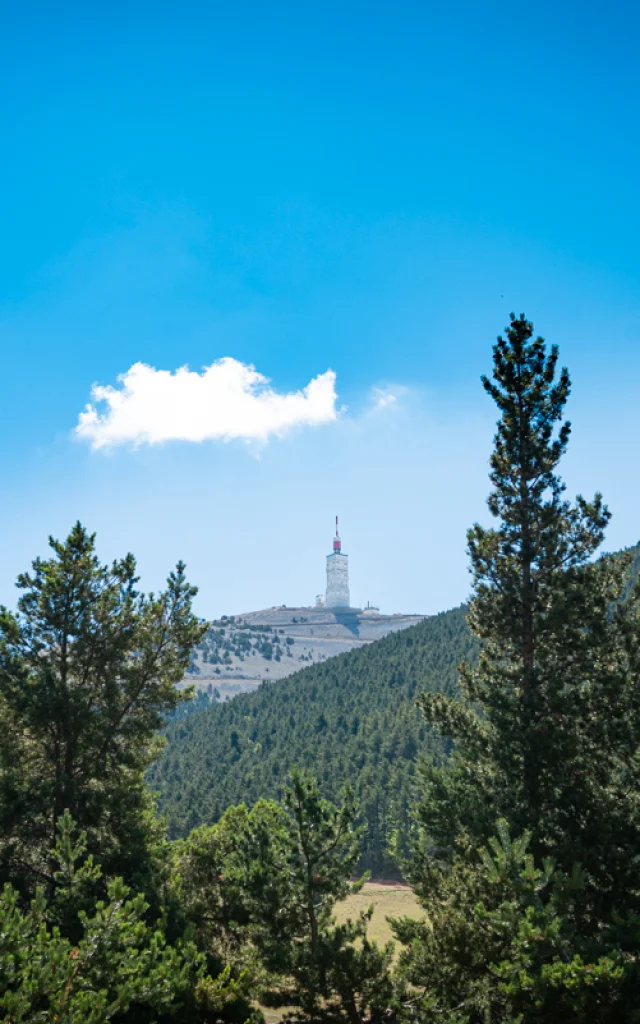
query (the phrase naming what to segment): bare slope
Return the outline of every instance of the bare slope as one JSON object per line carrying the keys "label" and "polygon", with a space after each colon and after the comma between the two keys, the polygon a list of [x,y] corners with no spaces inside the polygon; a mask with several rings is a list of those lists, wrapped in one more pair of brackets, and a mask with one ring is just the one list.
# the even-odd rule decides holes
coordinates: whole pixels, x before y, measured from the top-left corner
{"label": "bare slope", "polygon": [[393,632],[405,629],[423,620],[423,615],[387,615],[354,609],[337,612],[322,608],[293,608],[280,606],[214,621],[194,657],[187,679],[203,688],[212,682],[224,700],[241,692],[254,690],[264,681],[271,681],[288,676],[308,665],[321,663],[332,657],[367,645]]}

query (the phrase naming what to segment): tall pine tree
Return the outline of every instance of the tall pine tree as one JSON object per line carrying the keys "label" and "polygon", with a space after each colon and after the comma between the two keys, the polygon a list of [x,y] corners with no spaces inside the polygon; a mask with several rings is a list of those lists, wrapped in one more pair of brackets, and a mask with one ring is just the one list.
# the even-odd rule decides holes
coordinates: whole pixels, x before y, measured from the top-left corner
{"label": "tall pine tree", "polygon": [[468,536],[475,591],[468,619],[482,647],[476,669],[462,666],[459,699],[426,693],[420,701],[428,721],[456,743],[450,763],[426,770],[426,791],[421,810],[423,834],[409,871],[427,914],[424,922],[396,921],[396,933],[405,945],[399,968],[415,994],[408,1001],[410,1019],[465,1024],[562,1021],[584,1024],[640,1020],[638,957],[640,946],[640,630],[636,598],[629,599],[625,558],[594,558],[610,516],[600,497],[568,503],[557,469],[571,433],[563,411],[571,387],[567,370],[558,371],[558,349],[549,350],[524,317],[515,318],[494,347],[494,377],[482,382],[501,412],[491,462],[490,512],[499,521],[493,530],[474,525]]}
{"label": "tall pine tree", "polygon": [[513,318],[505,336],[496,340],[492,379],[483,378],[484,388],[496,403],[500,416],[491,460],[489,510],[498,522],[491,530],[476,524],[467,535],[475,590],[469,621],[482,646],[477,668],[462,667],[460,699],[425,694],[420,702],[430,723],[457,742],[453,768],[431,769],[422,814],[427,837],[423,854],[449,859],[455,849],[484,842],[498,817],[507,819],[514,835],[529,829],[535,856],[553,855],[560,868],[568,872],[579,861],[592,881],[595,917],[631,900],[640,910],[640,632],[636,599],[621,602],[628,569],[624,558],[594,558],[611,515],[600,497],[567,502],[558,469],[571,433],[563,411],[571,388],[567,369],[558,370],[558,349],[533,336],[533,325],[523,317]]}
{"label": "tall pine tree", "polygon": [[185,696],[175,689],[205,628],[192,613],[191,604],[195,591],[186,581],[182,563],[170,575],[165,591],[148,597],[137,590],[136,564],[132,554],[105,566],[96,558],[95,539],[78,522],[64,543],[51,539],[52,557],[34,561],[32,573],[18,577],[20,592],[17,615],[0,608],[0,713],[3,727],[0,733],[0,877],[29,888],[51,876],[49,860],[61,817],[67,809],[87,836],[88,845],[108,874],[117,873],[137,887],[148,888],[156,835],[161,835],[142,776],[162,745],[158,732],[166,714]]}

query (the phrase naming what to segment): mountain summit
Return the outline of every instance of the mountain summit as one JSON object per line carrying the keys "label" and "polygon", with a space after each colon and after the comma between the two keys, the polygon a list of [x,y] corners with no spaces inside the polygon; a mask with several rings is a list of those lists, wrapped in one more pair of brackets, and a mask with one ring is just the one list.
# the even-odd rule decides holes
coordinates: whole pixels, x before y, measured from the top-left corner
{"label": "mountain summit", "polygon": [[366,646],[387,635],[417,624],[426,617],[418,614],[384,615],[373,609],[280,606],[219,619],[213,622],[194,654],[186,680],[205,688],[212,682],[223,699],[256,689],[262,682],[284,678],[309,665],[321,663],[337,655]]}

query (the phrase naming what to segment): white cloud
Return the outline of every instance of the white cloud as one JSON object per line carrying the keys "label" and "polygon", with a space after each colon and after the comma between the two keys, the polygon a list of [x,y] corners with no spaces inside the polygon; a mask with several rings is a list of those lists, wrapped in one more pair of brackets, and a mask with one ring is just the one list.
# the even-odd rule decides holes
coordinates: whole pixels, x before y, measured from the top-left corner
{"label": "white cloud", "polygon": [[91,394],[92,400],[80,415],[75,431],[77,437],[89,442],[94,449],[127,444],[135,446],[157,444],[172,440],[199,442],[207,440],[241,440],[265,442],[273,435],[280,436],[295,426],[327,424],[337,418],[335,385],[336,375],[331,369],[316,377],[301,391],[281,394],[269,386],[269,380],[250,366],[228,357],[216,361],[199,372],[191,371],[186,366],[174,371],[158,370],[144,363],[137,363],[119,377],[119,387],[94,385]]}
{"label": "white cloud", "polygon": [[381,409],[385,408],[397,402],[398,396],[388,389],[384,389],[375,387],[372,390],[372,401],[375,409]]}

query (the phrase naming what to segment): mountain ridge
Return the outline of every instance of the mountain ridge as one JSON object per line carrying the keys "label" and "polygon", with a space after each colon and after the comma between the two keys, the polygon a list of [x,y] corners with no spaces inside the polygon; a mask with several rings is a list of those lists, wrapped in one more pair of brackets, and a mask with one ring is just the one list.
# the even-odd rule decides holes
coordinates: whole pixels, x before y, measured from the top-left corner
{"label": "mountain ridge", "polygon": [[213,683],[222,700],[256,689],[264,681],[272,681],[287,677],[305,666],[325,661],[337,655],[374,642],[391,632],[411,627],[426,618],[420,614],[382,614],[376,609],[331,609],[324,607],[292,607],[281,605],[233,616],[225,616],[213,622],[194,654],[186,680],[202,689]]}

